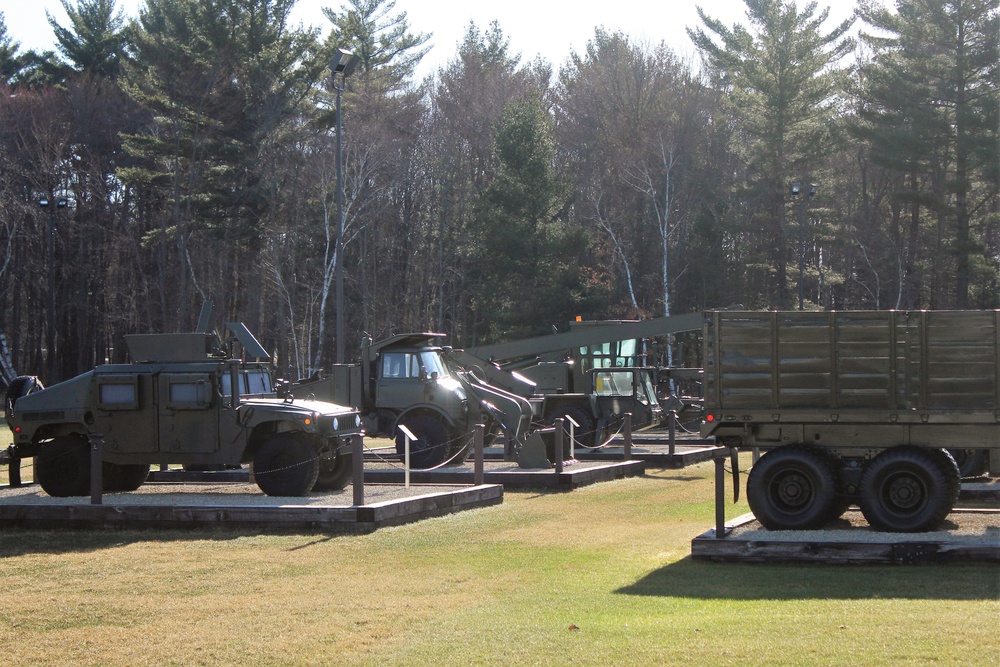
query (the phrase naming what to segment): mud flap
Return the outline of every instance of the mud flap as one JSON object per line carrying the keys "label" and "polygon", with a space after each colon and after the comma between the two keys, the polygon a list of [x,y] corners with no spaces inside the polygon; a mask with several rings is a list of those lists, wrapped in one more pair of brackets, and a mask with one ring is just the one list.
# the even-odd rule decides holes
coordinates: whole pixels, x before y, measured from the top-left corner
{"label": "mud flap", "polygon": [[552,463],[548,460],[546,446],[541,434],[536,431],[529,434],[517,450],[517,458],[518,466],[522,468],[550,468]]}
{"label": "mud flap", "polygon": [[731,467],[733,476],[734,494],[734,504],[739,501],[740,491],[740,482],[739,459],[738,460],[739,449],[735,447],[730,447],[730,453]]}

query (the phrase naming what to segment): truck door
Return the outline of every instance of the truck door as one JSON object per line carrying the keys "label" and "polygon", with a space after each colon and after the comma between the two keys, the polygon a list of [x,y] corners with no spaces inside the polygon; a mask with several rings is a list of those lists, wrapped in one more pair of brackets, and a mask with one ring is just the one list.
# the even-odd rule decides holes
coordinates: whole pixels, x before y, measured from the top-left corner
{"label": "truck door", "polygon": [[219,449],[217,401],[212,375],[205,373],[164,373],[159,376],[158,427],[161,452],[182,451],[186,453],[210,453]]}
{"label": "truck door", "polygon": [[394,350],[382,352],[378,370],[377,393],[379,406],[391,409],[406,409],[421,400],[422,367],[420,363],[420,352],[415,350],[405,351]]}

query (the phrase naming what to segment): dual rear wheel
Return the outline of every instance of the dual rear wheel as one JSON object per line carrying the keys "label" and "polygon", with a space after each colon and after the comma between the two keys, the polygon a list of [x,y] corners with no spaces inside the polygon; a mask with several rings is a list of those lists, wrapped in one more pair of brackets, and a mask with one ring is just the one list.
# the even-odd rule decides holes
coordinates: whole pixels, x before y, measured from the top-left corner
{"label": "dual rear wheel", "polygon": [[[870,462],[861,477],[857,501],[865,518],[874,529],[893,532],[919,532],[937,529],[951,510],[958,495],[960,477],[954,459],[944,450],[904,446],[885,450]],[[851,500],[839,488],[834,461],[820,449],[802,446],[786,446],[767,452],[751,470],[747,484],[748,501],[755,516],[765,528],[773,530],[805,530],[819,528],[840,515]]]}

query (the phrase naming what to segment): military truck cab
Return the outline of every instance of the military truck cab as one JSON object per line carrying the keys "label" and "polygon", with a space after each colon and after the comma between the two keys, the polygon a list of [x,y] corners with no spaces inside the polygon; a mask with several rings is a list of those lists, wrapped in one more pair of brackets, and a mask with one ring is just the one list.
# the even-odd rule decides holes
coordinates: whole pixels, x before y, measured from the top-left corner
{"label": "military truck cab", "polygon": [[[8,423],[15,437],[7,458],[36,457],[36,477],[43,490],[56,497],[90,494],[89,440],[97,433],[103,440],[103,472],[105,491],[136,490],[144,481],[151,464],[176,464],[199,466],[252,464],[256,483],[268,495],[298,496],[313,490],[341,489],[349,480],[351,471],[349,438],[362,433],[360,417],[356,410],[331,403],[276,397],[269,362],[234,359],[214,335],[203,333],[181,333],[126,336],[133,364],[105,364],[75,378],[41,390],[8,392]],[[242,324],[232,323],[228,326],[242,344],[245,356],[265,360],[268,355]],[[39,387],[38,383],[12,383],[12,387]]]}

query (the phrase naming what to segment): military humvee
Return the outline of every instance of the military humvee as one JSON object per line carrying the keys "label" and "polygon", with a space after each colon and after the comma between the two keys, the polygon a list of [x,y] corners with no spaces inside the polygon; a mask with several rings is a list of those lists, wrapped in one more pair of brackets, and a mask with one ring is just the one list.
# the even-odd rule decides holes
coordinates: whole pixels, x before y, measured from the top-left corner
{"label": "military humvee", "polygon": [[15,444],[0,454],[0,462],[35,457],[35,479],[49,496],[90,495],[90,437],[95,434],[103,436],[103,488],[107,491],[131,491],[143,485],[151,464],[182,464],[186,466],[212,466],[251,463],[255,481],[264,493],[275,496],[301,496],[312,490],[343,489],[352,473],[350,438],[363,432],[358,411],[328,402],[277,397],[271,375],[267,354],[243,324],[231,323],[227,326],[243,346],[243,354],[254,362],[232,357],[232,340],[226,346],[212,333],[185,333],[126,336],[132,364],[106,364],[67,381],[43,389],[34,377],[22,376],[9,386],[5,408]]}

